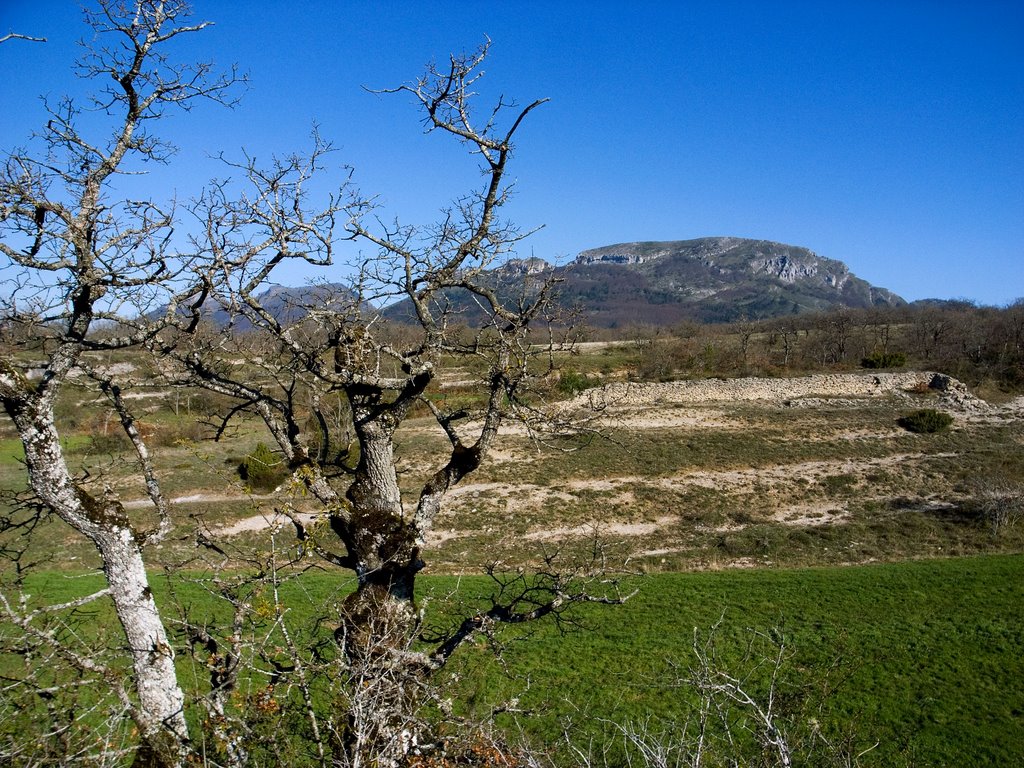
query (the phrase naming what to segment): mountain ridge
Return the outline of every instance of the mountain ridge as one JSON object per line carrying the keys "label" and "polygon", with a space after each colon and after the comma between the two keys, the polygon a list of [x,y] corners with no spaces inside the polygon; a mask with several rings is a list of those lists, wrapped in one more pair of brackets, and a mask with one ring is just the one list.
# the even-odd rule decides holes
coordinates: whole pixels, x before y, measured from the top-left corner
{"label": "mountain ridge", "polygon": [[765,240],[731,237],[707,237],[689,240],[667,241],[633,241],[583,250],[569,266],[553,268],[564,278],[561,301],[574,303],[591,310],[590,323],[600,326],[615,326],[642,313],[651,317],[643,321],[659,325],[685,320],[712,322],[761,318],[844,307],[899,306],[907,302],[887,289],[874,286],[853,274],[843,262],[823,257],[806,248]]}
{"label": "mountain ridge", "polygon": [[[549,275],[559,280],[555,302],[561,309],[580,313],[586,323],[600,328],[642,324],[662,326],[688,321],[708,323],[753,320],[845,307],[900,306],[907,303],[892,291],[871,284],[853,274],[843,262],[823,257],[806,248],[771,241],[732,237],[708,237],[688,240],[623,242],[581,251],[571,263],[557,267],[539,258],[511,259],[480,277],[510,303],[525,290],[533,290]],[[340,283],[321,282],[301,287],[269,286],[258,298],[272,315],[287,325],[302,319],[311,307],[341,311],[353,305],[354,291]],[[473,326],[484,320],[478,303],[466,293],[453,289],[442,291],[439,299],[456,311],[460,322]],[[375,309],[367,305],[363,309],[400,323],[417,322],[408,300]],[[225,326],[232,317],[225,308],[213,305],[203,311],[215,325]],[[235,328],[245,331],[249,326],[245,318],[235,318]]]}

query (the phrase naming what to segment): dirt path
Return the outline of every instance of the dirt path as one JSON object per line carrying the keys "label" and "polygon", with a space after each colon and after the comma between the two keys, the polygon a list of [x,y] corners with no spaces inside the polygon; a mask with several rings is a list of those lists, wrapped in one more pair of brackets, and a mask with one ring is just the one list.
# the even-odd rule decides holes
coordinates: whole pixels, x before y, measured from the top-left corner
{"label": "dirt path", "polygon": [[[254,495],[248,496],[241,494],[229,494],[209,492],[201,492],[185,496],[176,497],[166,500],[170,505],[183,505],[203,503],[225,503],[247,501],[257,502],[271,500],[278,497],[267,495]],[[122,506],[126,509],[142,509],[152,506],[152,501],[148,498],[123,501]]]}

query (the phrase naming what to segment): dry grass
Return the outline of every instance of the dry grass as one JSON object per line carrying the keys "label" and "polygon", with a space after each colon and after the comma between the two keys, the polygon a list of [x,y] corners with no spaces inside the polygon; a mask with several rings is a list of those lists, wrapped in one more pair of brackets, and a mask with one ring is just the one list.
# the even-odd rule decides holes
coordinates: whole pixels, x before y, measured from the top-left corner
{"label": "dry grass", "polygon": [[[595,537],[618,546],[635,564],[648,569],[686,569],[735,566],[866,562],[962,552],[1018,551],[1024,547],[1024,525],[991,525],[977,491],[1024,475],[1024,408],[1020,401],[955,414],[954,428],[946,434],[914,435],[899,428],[896,420],[916,401],[935,397],[901,392],[862,398],[810,398],[786,405],[782,400],[697,403],[634,402],[609,409],[602,420],[606,436],[569,453],[537,446],[522,431],[508,430],[485,466],[453,491],[427,540],[426,558],[434,571],[470,572],[488,561],[528,562],[550,547],[582,547]],[[234,469],[262,436],[255,424],[247,424],[224,441],[162,440],[156,455],[166,495],[173,500],[178,530],[160,554],[175,561],[193,549],[197,525],[235,543],[260,544],[287,492],[248,497]],[[428,417],[411,419],[399,433],[400,471],[412,505],[418,484],[434,470],[447,440]],[[71,433],[72,460],[138,512],[147,506],[137,477],[122,459],[89,450],[87,438]],[[44,561],[80,566],[92,562],[89,548],[53,521],[36,540]],[[197,432],[195,415],[169,412],[167,399],[156,398],[146,417],[160,434]],[[23,487],[16,439],[3,433],[0,480],[8,490]],[[302,498],[292,500],[302,511],[316,511]]]}

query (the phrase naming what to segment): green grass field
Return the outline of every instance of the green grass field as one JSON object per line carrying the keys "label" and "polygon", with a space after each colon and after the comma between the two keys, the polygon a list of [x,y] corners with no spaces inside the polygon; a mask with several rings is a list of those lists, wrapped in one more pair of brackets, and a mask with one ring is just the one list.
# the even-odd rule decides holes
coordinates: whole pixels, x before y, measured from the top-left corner
{"label": "green grass field", "polygon": [[[780,632],[790,653],[779,688],[790,697],[795,718],[821,706],[821,725],[837,739],[853,733],[859,750],[878,744],[864,759],[864,765],[1007,766],[1024,763],[1024,556],[994,556],[840,568],[651,575],[638,582],[639,594],[623,606],[586,611],[587,630],[561,636],[549,630],[534,634],[529,643],[511,644],[507,657],[512,675],[504,682],[493,674],[488,680],[490,697],[500,690],[510,695],[528,677],[533,687],[523,695],[524,704],[543,714],[525,719],[527,730],[548,741],[557,734],[559,721],[582,707],[585,734],[600,733],[599,718],[619,721],[685,717],[693,692],[670,685],[692,662],[693,632],[704,634],[721,619],[716,641],[723,665],[737,675],[743,671],[743,654],[754,630]],[[764,677],[752,684],[766,694]]]}
{"label": "green grass field", "polygon": [[[464,707],[482,715],[514,696],[529,713],[514,724],[506,716],[499,721],[545,744],[555,742],[569,720],[579,741],[609,738],[603,720],[679,725],[693,712],[693,689],[675,684],[693,663],[692,646],[695,630],[702,639],[717,622],[716,651],[720,666],[739,676],[751,670],[745,657],[755,630],[785,639],[786,659],[779,680],[780,724],[794,733],[806,730],[810,716],[819,721],[822,732],[859,752],[877,744],[859,764],[877,766],[1010,766],[1024,763],[1024,556],[989,556],[849,567],[651,575],[628,580],[639,592],[622,607],[591,606],[577,614],[583,626],[563,634],[552,625],[533,625],[521,634],[505,634],[504,667],[494,662],[483,644],[466,648],[453,669],[460,674],[451,693]],[[308,573],[291,590],[287,615],[297,626],[347,590],[350,582],[341,574]],[[424,577],[423,594],[432,615],[445,615],[443,596],[455,595],[465,606],[489,589],[484,578]],[[52,602],[83,593],[100,583],[51,572],[32,577],[28,590]],[[213,611],[200,592],[177,589],[196,612]],[[754,696],[767,696],[766,670],[760,667],[748,680]],[[170,610],[167,586],[157,580],[158,594]]]}

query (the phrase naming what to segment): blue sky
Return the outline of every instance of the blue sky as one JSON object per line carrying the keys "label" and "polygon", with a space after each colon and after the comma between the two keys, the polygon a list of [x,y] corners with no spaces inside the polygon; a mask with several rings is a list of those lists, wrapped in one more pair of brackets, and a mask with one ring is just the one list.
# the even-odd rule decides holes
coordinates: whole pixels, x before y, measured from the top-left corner
{"label": "blue sky", "polygon": [[[389,87],[414,78],[426,62],[493,40],[486,89],[526,100],[549,97],[521,132],[512,171],[518,190],[509,212],[523,228],[544,227],[523,245],[522,253],[565,262],[583,249],[620,242],[726,235],[782,241],[846,262],[857,275],[908,299],[962,297],[998,306],[1024,296],[1024,2],[966,2],[562,2],[276,2],[212,0],[195,4],[197,16],[216,22],[181,52],[246,69],[252,82],[234,112],[205,107],[167,122],[165,132],[182,149],[172,165],[146,178],[155,195],[194,196],[205,179],[222,172],[209,157],[220,150],[237,157],[243,147],[258,157],[304,149],[312,122],[339,147],[337,163],[353,165],[360,189],[380,195],[387,214],[412,223],[428,223],[451,199],[480,181],[470,158],[438,136],[424,134],[409,100],[368,94],[362,87]],[[0,30],[47,37],[48,44],[10,43],[0,46],[5,110],[0,116],[0,148],[9,149],[46,121],[37,95],[73,93],[78,86],[70,76],[74,40],[85,34],[76,3],[69,0],[0,0]]]}

